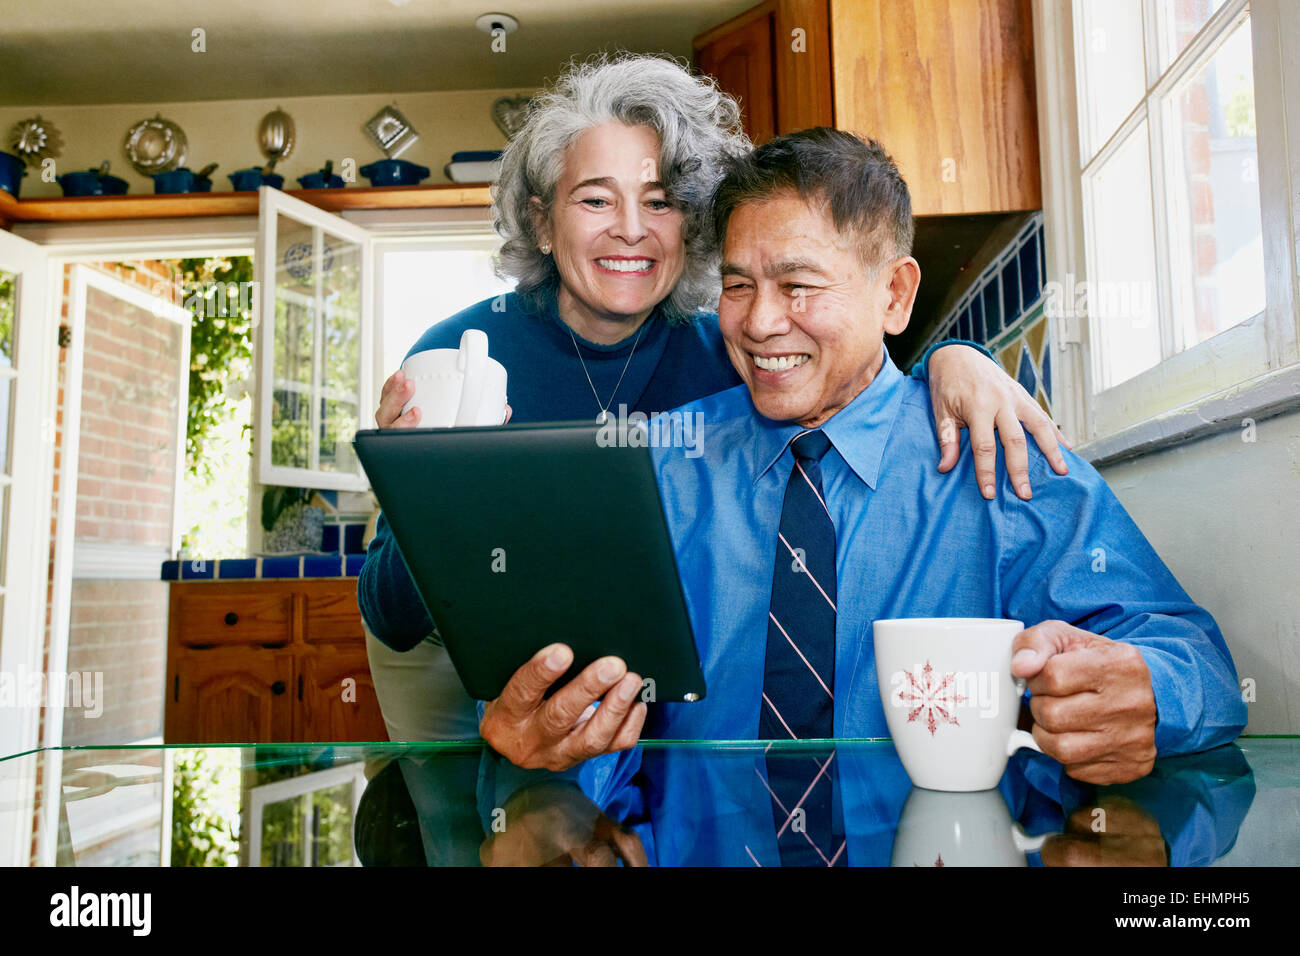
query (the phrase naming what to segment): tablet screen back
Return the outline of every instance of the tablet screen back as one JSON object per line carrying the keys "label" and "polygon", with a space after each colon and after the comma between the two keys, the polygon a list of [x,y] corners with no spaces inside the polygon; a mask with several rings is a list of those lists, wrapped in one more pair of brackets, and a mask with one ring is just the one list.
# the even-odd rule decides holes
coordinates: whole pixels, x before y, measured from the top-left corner
{"label": "tablet screen back", "polygon": [[442,429],[393,429],[358,431],[354,445],[410,572],[468,693],[479,700],[497,698],[514,671],[548,643],[563,642],[575,650],[574,664],[557,689],[598,657],[615,654],[646,681],[641,699],[663,701],[701,699],[705,689],[648,448],[598,441],[599,426],[585,423]]}

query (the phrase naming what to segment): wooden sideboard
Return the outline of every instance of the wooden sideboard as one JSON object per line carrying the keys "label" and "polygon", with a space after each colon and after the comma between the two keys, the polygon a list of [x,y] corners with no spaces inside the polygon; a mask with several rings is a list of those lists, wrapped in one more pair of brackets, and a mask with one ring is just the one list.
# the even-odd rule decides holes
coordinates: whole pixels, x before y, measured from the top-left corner
{"label": "wooden sideboard", "polygon": [[363,625],[356,600],[356,578],[173,582],[170,597],[164,740],[168,744],[387,741],[387,734],[368,666]]}

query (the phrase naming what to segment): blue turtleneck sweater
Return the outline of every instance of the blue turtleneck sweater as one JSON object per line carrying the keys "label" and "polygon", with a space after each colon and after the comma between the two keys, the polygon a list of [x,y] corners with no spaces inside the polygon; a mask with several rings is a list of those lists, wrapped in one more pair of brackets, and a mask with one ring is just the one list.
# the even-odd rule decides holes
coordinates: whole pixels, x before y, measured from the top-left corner
{"label": "blue turtleneck sweater", "polygon": [[[541,315],[529,311],[521,298],[511,293],[483,300],[430,327],[411,348],[407,355],[430,349],[457,348],[463,331],[479,328],[488,335],[490,355],[507,369],[511,423],[595,420],[603,406],[614,416],[639,411],[651,416],[742,383],[726,353],[715,315],[706,315],[689,324],[669,324],[656,309],[637,334],[611,346],[594,343],[576,335],[559,318],[554,303]],[[416,588],[382,512],[358,580],[358,602],[367,626],[378,639],[396,651],[410,650],[435,628]],[[929,351],[911,374],[924,381]]]}

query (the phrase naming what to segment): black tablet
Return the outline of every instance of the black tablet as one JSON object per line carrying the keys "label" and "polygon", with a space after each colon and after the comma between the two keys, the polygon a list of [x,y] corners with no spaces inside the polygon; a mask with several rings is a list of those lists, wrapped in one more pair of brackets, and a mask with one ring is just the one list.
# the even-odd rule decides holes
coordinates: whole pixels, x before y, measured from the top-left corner
{"label": "black tablet", "polygon": [[557,688],[599,657],[615,654],[645,680],[641,699],[653,702],[703,699],[706,690],[649,452],[642,442],[629,442],[625,426],[556,423],[489,427],[365,430],[357,432],[354,446],[420,594],[467,692],[477,699],[496,699],[513,673],[545,645],[561,641],[574,649],[574,663]]}

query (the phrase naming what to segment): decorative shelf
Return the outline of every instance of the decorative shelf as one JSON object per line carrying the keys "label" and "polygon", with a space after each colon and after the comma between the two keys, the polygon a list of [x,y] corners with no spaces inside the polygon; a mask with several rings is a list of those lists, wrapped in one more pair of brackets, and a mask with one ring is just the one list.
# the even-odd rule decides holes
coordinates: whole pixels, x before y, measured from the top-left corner
{"label": "decorative shelf", "polygon": [[[217,193],[149,194],[114,196],[17,199],[0,189],[0,227],[15,222],[64,222],[193,217],[257,215],[258,209],[257,191]],[[439,207],[487,207],[491,202],[488,184],[446,184],[384,187],[348,187],[335,189],[287,190],[283,192],[330,212],[352,209],[430,208]]]}

